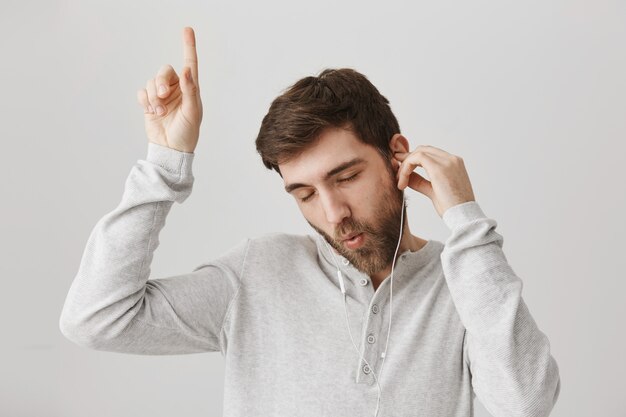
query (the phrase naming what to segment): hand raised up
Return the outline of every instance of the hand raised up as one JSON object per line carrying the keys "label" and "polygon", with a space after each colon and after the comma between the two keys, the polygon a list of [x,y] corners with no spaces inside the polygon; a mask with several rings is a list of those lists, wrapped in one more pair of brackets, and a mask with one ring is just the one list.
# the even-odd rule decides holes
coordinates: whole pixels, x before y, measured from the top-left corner
{"label": "hand raised up", "polygon": [[[441,218],[447,209],[456,205],[475,200],[471,183],[462,158],[435,147],[427,145],[421,145],[411,152],[395,152],[394,157],[397,168],[396,177],[398,182],[397,187],[403,191],[407,186],[429,197],[433,203],[438,214]],[[417,166],[424,168],[429,177],[430,181],[414,171]]]}
{"label": "hand raised up", "polygon": [[194,30],[190,27],[184,27],[183,32],[184,66],[179,77],[171,65],[165,65],[160,69],[155,78],[148,80],[145,89],[138,90],[137,97],[139,103],[144,109],[146,133],[149,141],[173,149],[184,152],[192,153],[197,145],[203,112],[198,79],[198,63]]}

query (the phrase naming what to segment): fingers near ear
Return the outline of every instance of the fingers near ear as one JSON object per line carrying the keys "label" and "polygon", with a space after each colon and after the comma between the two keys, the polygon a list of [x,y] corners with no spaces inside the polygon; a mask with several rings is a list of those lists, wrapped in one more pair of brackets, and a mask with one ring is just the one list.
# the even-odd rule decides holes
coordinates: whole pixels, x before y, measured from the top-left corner
{"label": "fingers near ear", "polygon": [[435,161],[431,155],[420,151],[415,151],[401,158],[395,157],[399,160],[402,160],[398,173],[398,185],[399,189],[404,189],[408,184],[415,168],[419,166],[426,170],[427,174],[431,176],[430,171],[434,169],[434,165]]}
{"label": "fingers near ear", "polygon": [[410,175],[410,174],[415,167],[415,164],[406,163],[402,163],[399,168],[397,172],[398,186],[399,189],[403,189],[407,187]]}
{"label": "fingers near ear", "polygon": [[394,158],[399,161],[403,161],[409,154],[408,152],[395,152],[393,155]]}
{"label": "fingers near ear", "polygon": [[427,196],[432,199],[432,193],[433,191],[431,182],[417,173],[416,172],[412,172],[409,178],[408,185],[410,188],[415,190]]}

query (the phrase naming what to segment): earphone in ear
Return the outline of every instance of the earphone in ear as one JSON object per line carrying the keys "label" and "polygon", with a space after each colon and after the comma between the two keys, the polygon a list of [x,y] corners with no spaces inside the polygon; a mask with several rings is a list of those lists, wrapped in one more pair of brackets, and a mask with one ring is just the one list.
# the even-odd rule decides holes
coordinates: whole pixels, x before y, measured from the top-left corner
{"label": "earphone in ear", "polygon": [[[336,256],[324,238],[320,235],[319,235],[333,258],[337,270],[337,274],[340,287],[343,296],[343,300],[346,322],[348,330],[353,346],[360,358],[360,360],[364,362],[371,371],[376,382],[378,391],[377,404],[374,417],[377,417],[379,409],[382,391],[379,382],[379,377],[377,377],[373,367],[369,364],[357,347],[351,332],[348,317],[346,298],[346,291],[342,273],[339,267]],[[380,372],[380,375],[382,375],[387,350],[389,341],[389,337],[391,329],[392,311],[393,281],[395,261],[396,259],[402,237],[404,219],[405,203],[403,189],[402,194],[402,203],[400,227],[400,233],[391,266],[390,285],[390,308],[389,325],[387,335],[386,345],[384,350],[381,355],[382,360]]]}

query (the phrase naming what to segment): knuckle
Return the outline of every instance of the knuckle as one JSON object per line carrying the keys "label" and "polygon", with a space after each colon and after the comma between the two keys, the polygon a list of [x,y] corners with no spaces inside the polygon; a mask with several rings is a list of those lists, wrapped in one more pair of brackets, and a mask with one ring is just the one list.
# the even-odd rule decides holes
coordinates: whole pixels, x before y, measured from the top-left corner
{"label": "knuckle", "polygon": [[175,70],[173,68],[170,64],[166,64],[161,66],[157,74],[157,75],[162,77],[163,76]]}
{"label": "knuckle", "polygon": [[171,65],[167,64],[161,67],[155,79],[155,85],[158,90],[162,84],[167,89],[165,93],[156,93],[159,95],[163,95],[168,93],[171,86],[172,82],[177,82],[179,78],[174,69]]}
{"label": "knuckle", "polygon": [[174,69],[173,68],[172,65],[168,64],[165,64],[161,66],[160,70],[164,72],[170,70]]}

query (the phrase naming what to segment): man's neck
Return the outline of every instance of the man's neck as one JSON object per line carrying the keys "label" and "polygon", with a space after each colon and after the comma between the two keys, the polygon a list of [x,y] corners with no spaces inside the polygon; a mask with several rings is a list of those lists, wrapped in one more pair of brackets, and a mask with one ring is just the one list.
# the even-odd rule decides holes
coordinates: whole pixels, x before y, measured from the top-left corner
{"label": "man's neck", "polygon": [[[398,255],[408,250],[412,252],[416,252],[426,245],[427,241],[411,234],[407,223],[404,228],[403,235],[398,251]],[[381,283],[391,274],[392,267],[390,263],[387,267],[371,276],[372,283],[375,291]]]}

